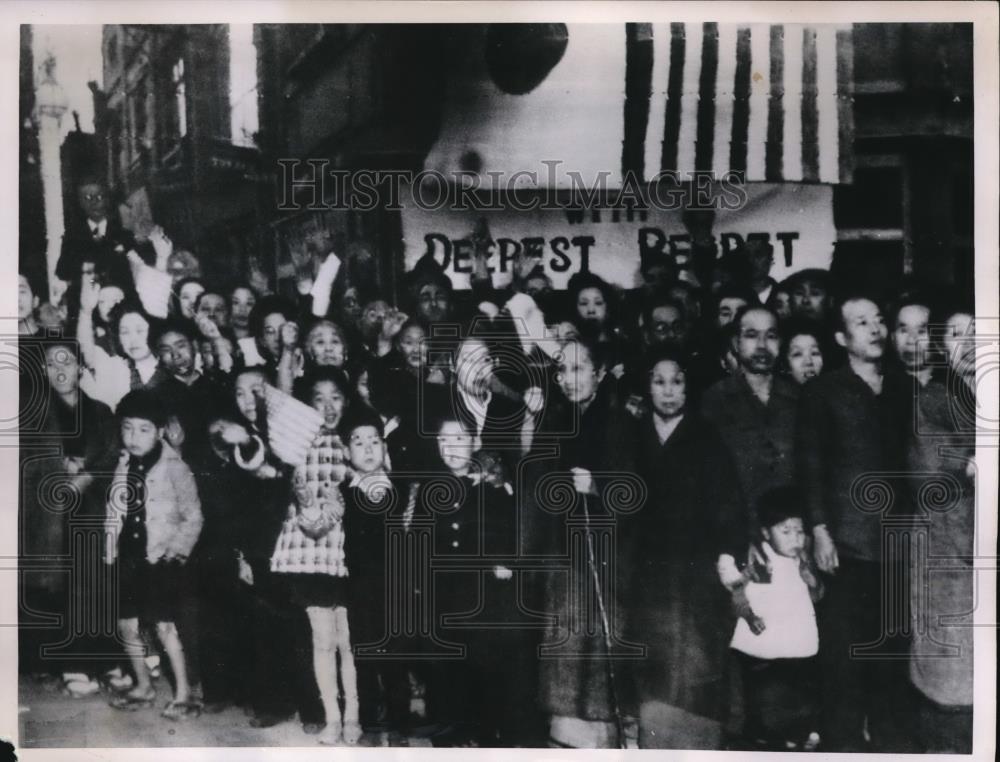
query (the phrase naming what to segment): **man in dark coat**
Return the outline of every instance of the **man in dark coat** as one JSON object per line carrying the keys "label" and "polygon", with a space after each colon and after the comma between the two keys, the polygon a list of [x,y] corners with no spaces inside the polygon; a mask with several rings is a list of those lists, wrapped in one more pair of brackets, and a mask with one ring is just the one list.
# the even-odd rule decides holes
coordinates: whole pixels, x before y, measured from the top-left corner
{"label": "man in dark coat", "polygon": [[[75,342],[61,339],[40,340],[46,365],[33,375],[44,377],[44,385],[31,396],[40,407],[30,424],[22,427],[20,441],[21,458],[19,551],[23,566],[22,611],[63,617],[58,630],[21,628],[22,667],[40,672],[43,665],[63,671],[100,672],[102,666],[110,667],[122,653],[115,643],[113,621],[109,621],[103,636],[91,626],[99,620],[90,611],[111,602],[94,599],[107,586],[91,582],[102,578],[105,567],[99,553],[85,552],[99,547],[103,535],[104,489],[116,459],[117,430],[110,409],[91,399],[79,390],[81,367]],[[90,632],[71,641],[69,635],[86,623]],[[103,660],[85,659],[74,654],[102,654]],[[75,611],[86,621],[71,621]],[[49,650],[44,654],[39,650],[44,644]],[[62,501],[71,500],[71,511]],[[73,565],[77,573],[71,574],[68,565]]]}
{"label": "man in dark coat", "polygon": [[65,296],[68,308],[67,335],[74,335],[76,322],[80,307],[79,298],[82,277],[95,277],[102,285],[113,284],[121,287],[126,297],[135,296],[135,286],[127,253],[134,249],[146,263],[152,265],[155,260],[151,245],[138,243],[132,233],[124,228],[118,217],[110,210],[110,193],[102,181],[92,178],[84,178],[77,187],[77,200],[82,214],[68,224],[55,272],[56,276],[68,284]]}
{"label": "man in dark coat", "polygon": [[[882,593],[887,574],[896,582],[906,579],[901,558],[889,555],[883,533],[887,518],[909,514],[907,484],[894,478],[906,469],[907,442],[913,419],[912,382],[898,370],[883,366],[888,331],[877,303],[863,297],[850,297],[833,312],[838,324],[835,339],[847,351],[848,364],[805,385],[800,403],[796,445],[797,471],[813,533],[817,565],[826,575],[827,598],[818,611],[821,667],[824,681],[822,742],[829,751],[859,751],[866,748],[865,727],[876,750],[904,750],[895,746],[900,736],[893,737],[906,715],[901,686],[906,681],[903,659],[909,646],[890,636],[892,628],[900,628],[905,619],[894,620]],[[852,654],[852,650],[867,645],[866,654]]]}
{"label": "man in dark coat", "polygon": [[740,365],[737,373],[716,383],[703,396],[701,403],[702,414],[716,426],[734,459],[746,503],[752,509],[761,495],[772,486],[792,484],[794,477],[793,449],[799,392],[798,385],[774,373],[780,346],[777,317],[768,307],[753,306],[744,309],[734,320],[733,351]]}

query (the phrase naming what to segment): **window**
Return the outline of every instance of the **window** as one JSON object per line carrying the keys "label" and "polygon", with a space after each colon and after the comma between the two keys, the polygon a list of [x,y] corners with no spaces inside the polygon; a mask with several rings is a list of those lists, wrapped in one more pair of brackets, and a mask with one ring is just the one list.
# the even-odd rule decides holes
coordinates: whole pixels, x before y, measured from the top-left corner
{"label": "window", "polygon": [[912,246],[908,233],[907,169],[902,156],[896,154],[882,155],[858,154],[851,185],[837,185],[834,189],[834,219],[838,238],[832,267],[837,279],[844,283],[869,283],[876,289],[887,289],[905,274],[912,274],[914,269]]}
{"label": "window", "polygon": [[234,146],[255,147],[255,136],[259,129],[257,77],[257,53],[253,37],[253,26],[242,24],[229,25],[230,61],[229,79],[230,89],[231,125],[231,140]]}
{"label": "window", "polygon": [[171,77],[174,99],[174,122],[173,127],[177,136],[182,138],[187,134],[186,93],[184,59],[181,57],[176,60],[172,67]]}

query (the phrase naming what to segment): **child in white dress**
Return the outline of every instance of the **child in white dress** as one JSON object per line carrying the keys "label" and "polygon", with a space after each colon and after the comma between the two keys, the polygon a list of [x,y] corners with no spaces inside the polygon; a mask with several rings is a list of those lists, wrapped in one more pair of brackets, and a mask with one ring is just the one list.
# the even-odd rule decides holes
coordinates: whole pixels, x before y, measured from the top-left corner
{"label": "child in white dress", "polygon": [[731,645],[742,668],[745,703],[744,735],[755,747],[781,750],[814,748],[820,738],[814,732],[813,703],[816,697],[814,682],[814,658],[818,651],[818,634],[814,604],[823,592],[813,565],[801,514],[801,503],[794,488],[782,487],[765,492],[757,506],[763,553],[767,561],[766,571],[749,566],[743,582],[733,592],[734,605],[739,616]]}

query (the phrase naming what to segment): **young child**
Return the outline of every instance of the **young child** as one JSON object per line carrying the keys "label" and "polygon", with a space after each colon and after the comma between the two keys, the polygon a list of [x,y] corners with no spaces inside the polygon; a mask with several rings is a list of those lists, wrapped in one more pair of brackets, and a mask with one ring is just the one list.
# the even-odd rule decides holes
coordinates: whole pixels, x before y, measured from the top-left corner
{"label": "young child", "polygon": [[286,521],[292,492],[286,466],[275,457],[267,445],[266,383],[265,368],[256,366],[239,368],[233,372],[235,410],[210,425],[210,440],[216,453],[250,477],[249,483],[244,482],[253,497],[242,505],[238,568],[239,578],[246,584],[255,657],[248,671],[252,728],[267,728],[286,721],[297,713],[306,734],[319,734],[323,729],[323,707],[314,676],[310,624],[305,610],[290,600],[290,592],[282,579],[285,575],[272,572],[271,559]]}
{"label": "young child", "polygon": [[820,739],[814,731],[812,706],[815,701],[814,658],[818,650],[818,634],[814,606],[823,591],[812,563],[802,517],[801,502],[794,487],[780,487],[768,491],[759,500],[757,509],[767,570],[761,571],[748,566],[744,582],[733,590],[734,605],[739,616],[731,644],[742,667],[746,712],[744,736],[755,745],[780,750],[813,749]]}
{"label": "young child", "polygon": [[[292,479],[293,492],[286,518],[271,558],[271,571],[282,577],[294,602],[305,608],[311,627],[313,646],[313,667],[325,713],[326,725],[318,739],[321,744],[334,745],[343,740],[353,746],[362,736],[354,658],[350,647],[346,593],[347,573],[343,524],[344,504],[339,486],[346,476],[345,453],[337,429],[350,397],[350,380],[339,368],[320,366],[308,373],[299,383],[299,398],[324,415],[323,427],[307,453],[306,462],[295,469]],[[342,718],[338,698],[338,656],[340,683],[343,687],[344,711]]]}
{"label": "young child", "polygon": [[[516,554],[514,492],[505,477],[499,456],[479,450],[479,441],[471,422],[458,419],[453,413],[444,415],[438,425],[437,450],[448,477],[462,482],[453,509],[434,511],[434,553],[436,558],[468,559],[468,568],[444,570],[433,575],[435,631],[447,641],[465,645],[465,659],[437,661],[430,693],[433,711],[445,728],[431,739],[435,746],[512,746],[518,729],[519,710],[533,697],[518,694],[516,682],[524,683],[525,670],[517,668],[524,653],[523,633],[509,626],[517,619],[514,574],[503,562]],[[436,489],[432,478],[424,484],[425,489]],[[429,507],[421,494],[420,503],[426,511]]]}
{"label": "young child", "polygon": [[[391,602],[387,593],[387,522],[393,517],[400,519],[406,507],[387,473],[383,421],[376,411],[359,404],[349,411],[340,429],[352,472],[351,479],[341,484],[344,506],[345,554],[349,577],[349,637],[355,660],[361,724],[366,732],[388,731],[392,734],[403,731],[409,712],[409,680],[405,664],[388,653],[372,653],[390,633],[388,614]],[[380,711],[384,691],[385,712]]]}
{"label": "young child", "polygon": [[174,720],[199,715],[201,706],[192,701],[183,645],[175,623],[181,602],[177,593],[189,586],[185,583],[186,563],[197,541],[203,522],[198,492],[190,469],[163,437],[167,416],[160,399],[147,389],[127,393],[117,405],[122,451],[108,495],[106,511],[107,542],[105,560],[116,567],[113,573],[119,584],[119,607],[118,629],[137,679],[134,689],[111,700],[112,707],[129,710],[152,705],[156,695],[145,659],[145,652],[140,635],[140,623],[156,625],[157,634],[170,661],[176,682],[174,696],[161,715]]}

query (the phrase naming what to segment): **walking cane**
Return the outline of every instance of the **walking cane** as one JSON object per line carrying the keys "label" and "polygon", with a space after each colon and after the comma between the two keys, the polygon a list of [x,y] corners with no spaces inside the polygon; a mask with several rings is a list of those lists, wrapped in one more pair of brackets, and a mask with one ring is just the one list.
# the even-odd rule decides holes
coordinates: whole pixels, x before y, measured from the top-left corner
{"label": "walking cane", "polygon": [[589,505],[586,494],[583,494],[584,514],[587,539],[588,562],[594,582],[601,619],[602,632],[607,657],[606,661],[611,698],[617,733],[618,747],[622,749],[626,749],[624,722],[621,713],[616,684],[615,671],[611,656],[612,648],[609,622],[596,563],[596,559],[589,518]]}

